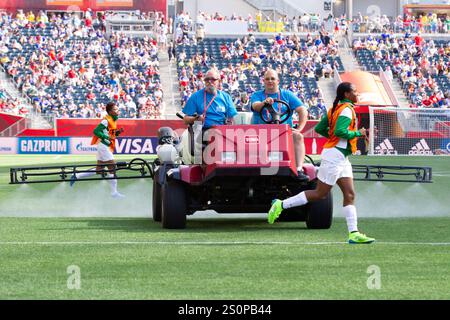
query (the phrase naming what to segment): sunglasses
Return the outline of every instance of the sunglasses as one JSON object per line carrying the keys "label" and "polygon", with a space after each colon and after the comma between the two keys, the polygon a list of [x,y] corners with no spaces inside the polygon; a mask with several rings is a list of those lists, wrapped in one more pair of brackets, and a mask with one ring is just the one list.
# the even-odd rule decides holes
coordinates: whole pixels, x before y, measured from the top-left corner
{"label": "sunglasses", "polygon": [[220,79],[215,78],[211,78],[207,77],[209,78],[204,78],[204,81],[216,81]]}
{"label": "sunglasses", "polygon": [[278,79],[273,77],[271,78],[266,78],[263,80],[269,81],[271,80],[274,81]]}

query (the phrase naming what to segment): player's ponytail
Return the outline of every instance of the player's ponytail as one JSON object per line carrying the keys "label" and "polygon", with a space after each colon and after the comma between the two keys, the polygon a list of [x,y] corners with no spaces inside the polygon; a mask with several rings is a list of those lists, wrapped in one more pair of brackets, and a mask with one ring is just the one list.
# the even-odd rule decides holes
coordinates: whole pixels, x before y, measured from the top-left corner
{"label": "player's ponytail", "polygon": [[345,93],[353,91],[352,90],[352,84],[349,82],[343,82],[339,84],[337,88],[336,97],[333,103],[333,107],[332,107],[330,119],[328,119],[330,124],[333,117],[333,113],[334,113],[338,105],[341,100],[345,99]]}

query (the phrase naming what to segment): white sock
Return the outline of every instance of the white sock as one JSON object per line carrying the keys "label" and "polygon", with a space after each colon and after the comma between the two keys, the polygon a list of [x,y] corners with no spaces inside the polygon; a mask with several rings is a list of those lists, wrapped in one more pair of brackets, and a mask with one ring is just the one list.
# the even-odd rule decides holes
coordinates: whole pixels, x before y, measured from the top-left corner
{"label": "white sock", "polygon": [[[117,189],[117,179],[110,179],[112,180],[108,180],[110,181],[111,189],[111,193],[113,194],[118,192]],[[114,175],[112,174],[107,174],[107,177],[110,178],[114,177]]]}
{"label": "white sock", "polygon": [[96,169],[92,169],[87,172],[76,173],[76,177],[77,179],[82,178],[84,178],[89,177],[96,174]]}
{"label": "white sock", "polygon": [[299,206],[305,205],[308,201],[306,197],[305,192],[301,192],[301,193],[286,199],[282,201],[283,208],[286,209]]}
{"label": "white sock", "polygon": [[344,207],[343,206],[343,210],[347,223],[348,230],[349,232],[358,231],[357,224],[357,216],[356,207],[353,205],[348,205]]}
{"label": "white sock", "polygon": [[303,167],[302,166],[298,166],[300,167],[297,167],[297,171],[303,171]]}

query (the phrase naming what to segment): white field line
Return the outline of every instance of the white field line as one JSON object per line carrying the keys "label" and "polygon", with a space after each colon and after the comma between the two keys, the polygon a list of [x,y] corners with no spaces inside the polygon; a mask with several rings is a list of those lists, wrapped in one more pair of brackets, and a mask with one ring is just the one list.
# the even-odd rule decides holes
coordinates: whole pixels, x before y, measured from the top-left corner
{"label": "white field line", "polygon": [[446,177],[450,177],[450,173],[432,173],[432,176]]}
{"label": "white field line", "polygon": [[[303,242],[281,241],[98,241],[100,242],[92,241],[1,241],[0,246],[13,245],[41,245],[45,246],[50,245],[123,245],[196,245],[200,246],[209,245],[285,245],[295,245],[299,246],[306,245],[338,245],[347,244],[347,242]],[[380,242],[374,242],[374,245],[417,245],[428,246],[426,245],[435,246],[450,246],[450,242]]]}

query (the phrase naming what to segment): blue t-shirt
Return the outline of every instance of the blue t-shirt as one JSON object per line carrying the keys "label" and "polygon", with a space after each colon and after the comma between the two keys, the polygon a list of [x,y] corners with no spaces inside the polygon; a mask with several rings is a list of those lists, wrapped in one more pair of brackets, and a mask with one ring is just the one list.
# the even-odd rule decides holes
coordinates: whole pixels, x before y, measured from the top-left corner
{"label": "blue t-shirt", "polygon": [[202,89],[191,95],[182,111],[185,114],[191,116],[195,113],[202,115],[205,108],[209,105],[208,109],[207,109],[203,126],[205,129],[215,125],[224,125],[227,119],[237,115],[237,111],[231,97],[228,93],[218,90],[214,100],[210,105],[210,103],[214,96],[206,91],[206,102],[205,99],[205,90]]}
{"label": "blue t-shirt", "polygon": [[[303,105],[302,101],[293,93],[290,90],[280,89],[279,93],[275,93],[267,95],[264,90],[260,90],[253,93],[250,100],[250,104],[252,105],[256,102],[262,102],[268,97],[281,100],[287,102],[291,110],[294,112],[296,108]],[[260,113],[253,110],[252,108],[253,113],[252,120],[251,124],[265,124],[261,118]],[[292,127],[293,126],[292,115],[286,123]],[[278,103],[275,102],[274,105],[275,108],[279,108]],[[285,106],[280,104],[280,107]]]}

